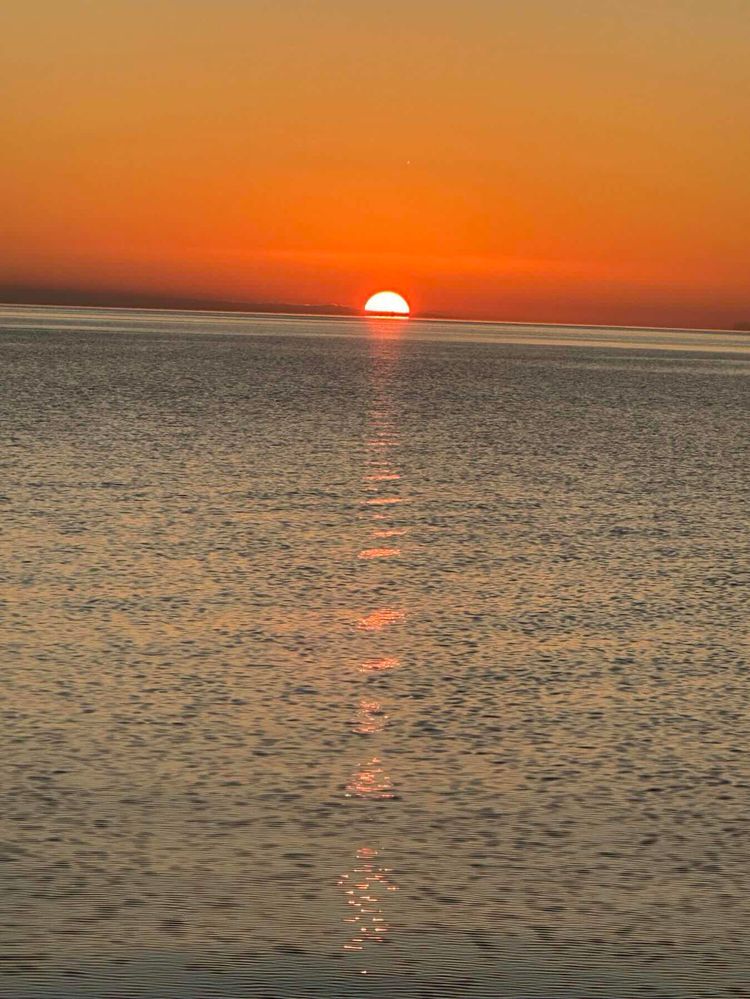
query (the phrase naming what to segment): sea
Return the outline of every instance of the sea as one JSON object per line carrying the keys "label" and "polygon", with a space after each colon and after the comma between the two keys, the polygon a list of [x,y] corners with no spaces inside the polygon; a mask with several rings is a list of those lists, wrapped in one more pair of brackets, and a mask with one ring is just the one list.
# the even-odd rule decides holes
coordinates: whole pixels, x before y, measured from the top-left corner
{"label": "sea", "polygon": [[712,999],[750,995],[750,524],[750,336],[741,333],[105,309],[3,306],[0,310],[0,991],[4,999],[428,999]]}

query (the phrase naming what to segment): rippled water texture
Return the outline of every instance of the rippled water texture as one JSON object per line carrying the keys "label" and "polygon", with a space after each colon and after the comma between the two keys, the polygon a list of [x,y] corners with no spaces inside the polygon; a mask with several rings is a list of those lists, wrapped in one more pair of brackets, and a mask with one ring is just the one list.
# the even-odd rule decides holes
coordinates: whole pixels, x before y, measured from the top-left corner
{"label": "rippled water texture", "polygon": [[2,724],[0,731],[0,993],[13,999],[136,996],[146,999],[450,996],[560,999],[747,996],[750,971],[750,724],[748,684],[750,337],[679,332],[563,330],[430,323],[5,308],[0,313]]}

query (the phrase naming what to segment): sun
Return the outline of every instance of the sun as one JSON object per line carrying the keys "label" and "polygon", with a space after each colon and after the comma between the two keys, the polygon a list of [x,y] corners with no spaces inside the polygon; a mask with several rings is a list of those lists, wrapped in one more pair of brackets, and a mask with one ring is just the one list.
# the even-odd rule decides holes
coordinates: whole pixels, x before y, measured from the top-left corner
{"label": "sun", "polygon": [[404,297],[399,294],[392,291],[381,291],[371,296],[367,301],[364,307],[366,312],[383,315],[400,316],[408,316],[410,313],[410,306]]}

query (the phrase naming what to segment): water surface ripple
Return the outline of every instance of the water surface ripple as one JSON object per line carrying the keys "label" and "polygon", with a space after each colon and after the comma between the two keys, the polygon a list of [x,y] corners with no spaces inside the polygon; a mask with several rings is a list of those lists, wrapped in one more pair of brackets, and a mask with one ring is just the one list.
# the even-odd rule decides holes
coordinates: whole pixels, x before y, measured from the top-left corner
{"label": "water surface ripple", "polygon": [[748,625],[750,458],[750,340],[726,333],[546,330],[470,325],[1,307],[0,312],[2,723],[0,730],[0,994],[11,999],[425,996],[525,999],[746,996],[750,973]]}

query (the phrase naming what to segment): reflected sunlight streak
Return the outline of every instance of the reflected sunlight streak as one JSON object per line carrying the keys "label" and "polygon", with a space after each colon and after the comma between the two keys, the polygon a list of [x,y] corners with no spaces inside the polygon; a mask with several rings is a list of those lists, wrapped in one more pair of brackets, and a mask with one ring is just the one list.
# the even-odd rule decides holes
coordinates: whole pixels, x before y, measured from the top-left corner
{"label": "reflected sunlight streak", "polygon": [[[401,475],[387,455],[375,458],[385,449],[399,446],[398,423],[387,393],[393,355],[391,346],[373,339],[372,355],[372,377],[376,400],[370,411],[368,449],[363,485],[371,494],[363,499],[357,516],[369,520],[369,537],[380,539],[403,537],[408,528],[385,525],[378,529],[377,523],[393,516],[391,508],[403,503],[401,495],[372,495],[383,482],[390,493],[399,490]],[[384,892],[398,890],[389,877],[390,872],[377,863],[378,851],[372,847],[363,847],[356,851],[357,863],[350,872],[341,876],[338,883],[347,895],[347,914],[342,921],[353,928],[343,947],[344,952],[361,952],[369,945],[382,942],[389,928],[383,911],[381,897]],[[344,792],[346,798],[375,803],[397,799],[393,781],[386,772],[380,755],[373,755],[350,777]],[[378,699],[362,695],[355,716],[349,723],[352,734],[370,739],[380,736],[388,722],[388,715]],[[359,631],[376,634],[406,620],[406,611],[392,607],[382,607],[361,616],[355,624]],[[400,657],[390,655],[364,659],[358,666],[358,673],[375,676],[395,670],[401,663]],[[373,545],[360,548],[356,559],[376,563],[399,556],[402,550],[398,545]],[[383,578],[374,567],[368,571],[367,580],[373,579],[376,586]],[[360,966],[359,974],[369,974],[369,969]]]}
{"label": "reflected sunlight streak", "polygon": [[398,887],[390,878],[392,871],[377,862],[378,850],[368,847],[362,847],[356,851],[356,862],[351,871],[341,875],[337,884],[346,893],[348,913],[342,921],[351,927],[351,935],[342,948],[347,951],[363,951],[367,945],[382,943],[390,929],[384,909],[383,894],[398,891]]}
{"label": "reflected sunlight streak", "polygon": [[397,657],[384,657],[379,659],[366,660],[361,663],[359,667],[359,672],[366,673],[375,673],[393,670],[399,667],[401,660]]}
{"label": "reflected sunlight streak", "polygon": [[397,624],[405,621],[406,617],[405,611],[388,608],[384,608],[372,612],[359,619],[357,626],[360,630],[369,631],[379,631],[391,625]]}
{"label": "reflected sunlight streak", "polygon": [[388,717],[377,700],[368,700],[363,698],[360,703],[356,719],[352,723],[353,731],[358,734],[365,735],[370,735],[375,734],[383,730],[387,722]]}
{"label": "reflected sunlight streak", "polygon": [[346,786],[345,797],[357,797],[366,799],[387,800],[395,798],[394,784],[385,771],[378,756],[373,758],[360,766]]}

